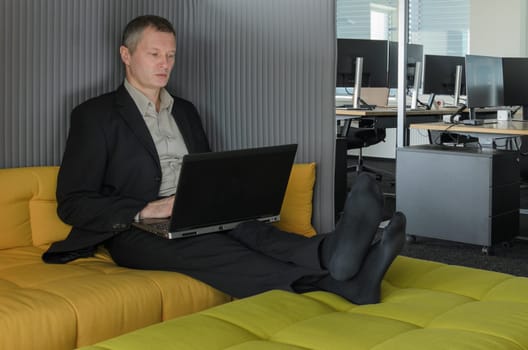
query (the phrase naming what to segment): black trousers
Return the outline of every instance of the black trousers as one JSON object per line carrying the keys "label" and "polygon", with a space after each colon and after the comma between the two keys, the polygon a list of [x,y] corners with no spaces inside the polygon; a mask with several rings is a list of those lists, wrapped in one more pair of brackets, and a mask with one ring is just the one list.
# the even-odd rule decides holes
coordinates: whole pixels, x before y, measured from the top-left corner
{"label": "black trousers", "polygon": [[232,296],[240,298],[275,289],[303,292],[316,289],[314,283],[329,273],[321,267],[319,256],[319,247],[326,234],[319,235],[309,238],[281,231],[271,225],[255,221],[240,224],[237,228],[227,232],[209,234],[193,237],[169,240],[147,233],[135,228],[119,234],[105,243],[113,259],[118,265],[130,268],[175,271],[188,275]]}

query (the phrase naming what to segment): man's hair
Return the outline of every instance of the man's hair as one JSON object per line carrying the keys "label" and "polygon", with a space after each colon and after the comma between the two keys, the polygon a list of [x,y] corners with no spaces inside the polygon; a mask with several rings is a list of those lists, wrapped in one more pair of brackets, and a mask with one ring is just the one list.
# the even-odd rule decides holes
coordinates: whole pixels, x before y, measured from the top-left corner
{"label": "man's hair", "polygon": [[172,33],[175,37],[176,35],[175,31],[170,21],[162,17],[154,15],[144,15],[135,18],[128,23],[125,28],[123,32],[122,41],[122,45],[128,48],[131,52],[135,51],[135,50],[143,32],[146,28],[151,27],[155,28],[157,31],[161,32]]}

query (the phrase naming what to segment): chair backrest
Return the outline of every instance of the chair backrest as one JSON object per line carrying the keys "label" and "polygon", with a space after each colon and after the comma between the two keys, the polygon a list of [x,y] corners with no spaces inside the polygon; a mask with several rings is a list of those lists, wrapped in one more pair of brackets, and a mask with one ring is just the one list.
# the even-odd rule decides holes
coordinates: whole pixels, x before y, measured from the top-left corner
{"label": "chair backrest", "polygon": [[375,127],[375,120],[367,118],[361,118],[358,123],[358,127],[350,127],[347,133],[347,148],[350,149],[366,147],[372,145],[376,144],[380,142],[385,141],[386,135],[386,128],[379,128]]}

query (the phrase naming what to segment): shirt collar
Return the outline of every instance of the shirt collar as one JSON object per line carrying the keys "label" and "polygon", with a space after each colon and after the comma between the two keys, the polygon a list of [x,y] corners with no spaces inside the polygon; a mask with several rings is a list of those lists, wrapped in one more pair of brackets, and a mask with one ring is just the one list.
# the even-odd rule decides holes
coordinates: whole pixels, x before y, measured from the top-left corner
{"label": "shirt collar", "polygon": [[169,110],[169,113],[172,109],[172,108],[174,100],[173,98],[168,92],[165,88],[162,88],[160,92],[160,110],[165,108]]}
{"label": "shirt collar", "polygon": [[[124,84],[125,88],[129,93],[136,104],[142,116],[145,116],[149,110],[155,111],[155,107],[153,103],[140,91],[129,83],[125,77]],[[168,109],[169,113],[171,112],[174,99],[168,92],[165,88],[162,88],[160,92],[160,110]]]}

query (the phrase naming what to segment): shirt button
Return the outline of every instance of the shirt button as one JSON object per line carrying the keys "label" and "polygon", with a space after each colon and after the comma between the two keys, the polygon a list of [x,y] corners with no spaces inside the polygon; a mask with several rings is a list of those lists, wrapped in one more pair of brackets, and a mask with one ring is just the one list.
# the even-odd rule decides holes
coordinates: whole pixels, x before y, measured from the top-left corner
{"label": "shirt button", "polygon": [[158,182],[162,181],[161,180],[161,177],[155,177],[155,181]]}

